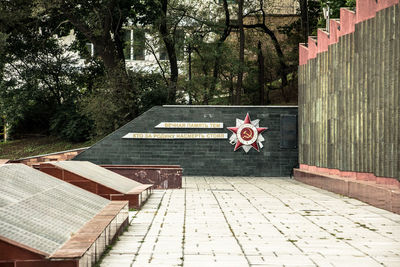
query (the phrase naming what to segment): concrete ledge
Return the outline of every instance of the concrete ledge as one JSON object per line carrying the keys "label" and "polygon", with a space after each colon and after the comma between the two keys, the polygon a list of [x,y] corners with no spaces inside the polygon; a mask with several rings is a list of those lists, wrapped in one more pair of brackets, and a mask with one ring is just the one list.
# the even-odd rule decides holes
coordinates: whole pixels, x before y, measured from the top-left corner
{"label": "concrete ledge", "polygon": [[0,159],[0,165],[7,164],[9,161],[9,159]]}
{"label": "concrete ledge", "polygon": [[262,105],[258,106],[250,105],[242,105],[238,106],[232,105],[163,105],[163,107],[170,108],[182,107],[183,108],[298,108],[298,106],[296,105]]}
{"label": "concrete ledge", "polygon": [[[116,188],[112,186],[112,183],[106,184],[97,182],[88,175],[84,176],[71,170],[66,169],[61,166],[56,165],[52,163],[41,163],[38,167],[39,170],[54,177],[79,187],[93,193],[110,200],[116,200],[121,201],[125,200],[129,201],[129,208],[140,209],[144,203],[151,194],[153,189],[153,184],[145,184],[135,183],[137,185],[128,191],[120,191]],[[121,174],[118,181],[124,180],[131,181],[122,175]],[[92,170],[92,174],[99,176],[98,170],[96,171]],[[114,178],[108,177],[110,182]]]}
{"label": "concrete ledge", "polygon": [[38,155],[14,160],[10,160],[6,163],[20,163],[33,167],[38,164],[42,162],[47,162],[58,161],[69,160],[73,158],[79,154],[80,153],[88,149],[90,147],[85,147],[83,148],[79,148],[70,150],[62,151],[46,154]]}
{"label": "concrete ledge", "polygon": [[353,179],[330,174],[323,173],[307,170],[294,169],[294,178],[298,181],[329,191],[357,199],[379,208],[381,208],[395,213],[400,214],[400,190],[396,185],[386,184],[378,184],[374,181],[369,181]]}
{"label": "concrete ledge", "polygon": [[105,251],[106,247],[114,241],[128,224],[128,201],[113,201],[107,206],[91,220],[86,224],[75,234],[59,249],[48,258],[51,260],[55,260],[57,261],[71,259],[79,259],[79,263],[89,263],[84,266],[90,266],[100,258],[101,254]]}

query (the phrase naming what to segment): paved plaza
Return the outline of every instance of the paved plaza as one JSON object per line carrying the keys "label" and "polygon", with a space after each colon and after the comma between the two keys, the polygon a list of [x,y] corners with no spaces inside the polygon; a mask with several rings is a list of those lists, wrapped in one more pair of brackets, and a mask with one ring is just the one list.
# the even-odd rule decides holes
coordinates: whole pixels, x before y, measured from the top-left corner
{"label": "paved plaza", "polygon": [[219,177],[183,177],[183,189],[167,190],[156,190],[140,212],[132,212],[131,224],[127,231],[122,235],[103,260],[100,266],[177,266],[202,267],[219,266],[224,267],[247,266],[363,266],[400,266],[400,215],[379,209],[359,201],[312,187],[287,178]]}

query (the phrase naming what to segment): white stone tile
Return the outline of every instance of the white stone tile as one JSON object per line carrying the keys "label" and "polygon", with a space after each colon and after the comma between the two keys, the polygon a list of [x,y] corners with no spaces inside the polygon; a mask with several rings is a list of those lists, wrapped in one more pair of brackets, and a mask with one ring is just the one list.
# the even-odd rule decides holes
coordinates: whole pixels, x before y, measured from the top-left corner
{"label": "white stone tile", "polygon": [[[129,228],[114,246],[109,255],[104,258],[102,266],[128,266],[135,259],[133,266],[177,266],[183,263],[183,266],[221,266],[270,266],[381,266],[400,266],[400,215],[395,214],[372,207],[362,202],[321,190],[289,179],[254,177],[184,177],[183,182],[185,189],[165,190],[156,190],[141,210],[135,213]],[[233,189],[233,191],[212,191],[208,189]]]}

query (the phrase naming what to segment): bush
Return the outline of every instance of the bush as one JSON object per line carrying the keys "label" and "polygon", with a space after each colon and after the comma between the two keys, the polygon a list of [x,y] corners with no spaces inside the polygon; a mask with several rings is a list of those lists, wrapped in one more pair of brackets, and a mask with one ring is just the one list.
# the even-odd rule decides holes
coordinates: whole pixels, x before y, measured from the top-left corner
{"label": "bush", "polygon": [[92,133],[93,127],[92,128],[93,122],[86,117],[86,116],[79,113],[77,111],[74,107],[64,107],[63,109],[58,111],[50,120],[50,130],[52,134],[60,137],[68,141],[75,142],[82,142],[90,139]]}
{"label": "bush", "polygon": [[94,87],[93,93],[84,99],[82,105],[82,109],[85,114],[93,120],[95,127],[95,134],[100,135],[107,134],[117,129],[147,110],[156,105],[164,105],[167,101],[167,88],[160,74],[139,72],[128,72],[130,84],[129,89],[125,89],[113,90],[115,87],[113,83],[117,82],[118,77],[104,77],[98,80]]}

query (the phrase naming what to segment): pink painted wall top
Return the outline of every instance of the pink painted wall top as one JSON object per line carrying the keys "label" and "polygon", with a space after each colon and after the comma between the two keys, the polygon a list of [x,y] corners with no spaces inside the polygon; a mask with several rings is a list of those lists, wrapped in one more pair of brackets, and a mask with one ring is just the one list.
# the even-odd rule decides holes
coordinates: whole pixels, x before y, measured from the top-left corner
{"label": "pink painted wall top", "polygon": [[355,28],[355,24],[369,19],[375,17],[376,12],[399,3],[399,0],[356,0],[356,10],[355,12],[345,8],[340,8],[340,20],[336,19],[332,19],[329,21],[330,25],[330,32],[328,33],[321,29],[318,28],[317,39],[308,36],[308,44],[299,44],[299,65],[305,65],[309,59],[316,58],[317,54],[327,51],[329,46],[338,42],[340,37],[354,32]]}

